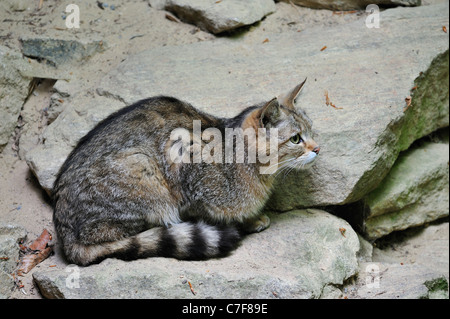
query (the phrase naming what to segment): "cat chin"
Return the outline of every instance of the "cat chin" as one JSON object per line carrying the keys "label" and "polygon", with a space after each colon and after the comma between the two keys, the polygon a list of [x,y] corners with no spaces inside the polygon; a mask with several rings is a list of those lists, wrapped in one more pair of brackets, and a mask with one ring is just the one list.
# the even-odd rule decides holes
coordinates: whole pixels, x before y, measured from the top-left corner
{"label": "cat chin", "polygon": [[299,170],[303,170],[308,169],[314,164],[316,157],[317,159],[317,154],[313,152],[311,152],[306,155],[301,156],[299,159],[300,164],[298,167]]}

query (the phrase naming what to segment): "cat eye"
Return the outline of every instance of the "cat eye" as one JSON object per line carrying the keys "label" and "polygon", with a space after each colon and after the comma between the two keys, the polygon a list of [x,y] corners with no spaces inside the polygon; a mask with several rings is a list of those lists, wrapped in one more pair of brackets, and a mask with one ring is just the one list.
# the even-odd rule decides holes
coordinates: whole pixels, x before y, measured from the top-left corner
{"label": "cat eye", "polygon": [[300,135],[301,134],[297,134],[293,136],[290,139],[290,141],[294,144],[298,144],[302,142],[303,142],[303,140]]}

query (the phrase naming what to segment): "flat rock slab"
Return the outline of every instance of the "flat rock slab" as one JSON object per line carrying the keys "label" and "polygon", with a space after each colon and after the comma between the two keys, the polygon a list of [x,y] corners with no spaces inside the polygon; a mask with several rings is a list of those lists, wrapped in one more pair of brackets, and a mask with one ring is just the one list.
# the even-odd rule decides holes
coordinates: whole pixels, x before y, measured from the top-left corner
{"label": "flat rock slab", "polygon": [[[233,298],[316,298],[320,296],[324,287],[331,284],[339,284],[356,273],[358,266],[356,255],[360,248],[359,238],[347,222],[321,210],[299,210],[273,216],[270,228],[260,233],[251,235],[245,238],[241,246],[228,257],[205,261],[180,261],[169,258],[151,258],[129,262],[112,259],[108,259],[97,265],[93,265],[85,268],[69,265],[66,269],[49,271],[35,271],[33,276],[42,294],[48,298]],[[345,236],[341,235],[340,228],[346,228]],[[192,285],[196,295],[191,292],[188,282]]]}
{"label": "flat rock slab", "polygon": [[[61,165],[78,140],[100,120],[123,105],[154,95],[171,95],[187,101],[204,111],[220,116],[233,116],[246,107],[269,99],[291,88],[308,76],[308,80],[297,104],[304,109],[313,121],[322,152],[313,169],[280,177],[280,182],[269,204],[271,209],[287,211],[295,207],[305,207],[343,204],[359,200],[379,184],[392,166],[400,151],[408,148],[413,141],[439,128],[449,126],[448,89],[448,35],[442,31],[442,25],[448,25],[448,3],[426,7],[389,9],[381,13],[381,28],[368,29],[364,19],[331,28],[313,28],[301,32],[267,35],[268,42],[250,43],[243,40],[220,39],[175,47],[163,47],[145,51],[127,59],[101,81],[97,91],[101,96],[89,103],[74,101],[47,129],[44,135],[45,142],[26,154],[27,161],[44,189],[49,190]],[[336,109],[325,104],[325,89],[334,104],[343,109]],[[411,106],[405,111],[405,97],[413,96]]]}
{"label": "flat rock slab", "polygon": [[369,5],[375,4],[381,7],[406,6],[417,6],[421,4],[421,0],[283,0],[281,1],[291,2],[295,4],[316,9],[344,10],[358,10],[365,9]]}
{"label": "flat rock slab", "polygon": [[23,56],[46,60],[51,65],[56,66],[60,66],[67,63],[79,62],[88,58],[98,52],[103,52],[107,45],[100,40],[82,41],[74,39],[58,39],[43,37],[37,38],[25,38],[21,39],[22,49]]}
{"label": "flat rock slab", "polygon": [[356,287],[347,287],[352,293],[348,298],[363,299],[448,299],[448,280],[443,275],[423,266],[411,264],[387,263],[374,262],[372,263],[361,263],[358,277]]}
{"label": "flat rock slab", "polygon": [[252,24],[259,21],[267,15],[275,11],[276,7],[273,0],[249,0],[245,1],[235,0],[220,1],[212,0],[198,0],[194,1],[186,0],[166,0],[164,4],[160,5],[166,10],[173,12],[182,20],[196,25],[205,30],[216,34],[221,32],[228,31],[244,26]]}

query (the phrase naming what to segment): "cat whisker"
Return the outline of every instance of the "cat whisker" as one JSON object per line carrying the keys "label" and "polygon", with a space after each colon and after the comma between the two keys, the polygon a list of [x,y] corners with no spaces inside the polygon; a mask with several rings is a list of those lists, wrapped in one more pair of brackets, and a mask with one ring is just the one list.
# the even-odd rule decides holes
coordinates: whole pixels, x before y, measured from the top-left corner
{"label": "cat whisker", "polygon": [[290,163],[295,161],[296,160],[295,158],[291,158],[291,159],[286,160],[280,163],[281,164],[288,162],[290,164],[284,165],[278,170],[278,171],[275,177],[276,177],[284,171],[290,170],[292,168],[292,164],[291,166]]}
{"label": "cat whisker", "polygon": [[296,159],[291,158],[293,159],[288,159],[281,162],[277,162],[274,164],[273,164],[266,168],[265,169],[263,173],[265,174],[268,171],[273,167],[277,165],[280,165],[290,161],[294,160]]}
{"label": "cat whisker", "polygon": [[283,166],[277,173],[275,177],[279,177],[277,176],[279,175],[283,172],[287,170],[289,167],[287,166]]}

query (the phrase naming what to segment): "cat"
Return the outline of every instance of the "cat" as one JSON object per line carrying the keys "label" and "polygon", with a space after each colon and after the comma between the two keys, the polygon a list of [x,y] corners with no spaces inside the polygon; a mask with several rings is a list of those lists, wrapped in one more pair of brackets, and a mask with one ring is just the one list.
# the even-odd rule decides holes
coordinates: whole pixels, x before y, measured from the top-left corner
{"label": "cat", "polygon": [[[59,243],[68,262],[84,266],[100,262],[106,258],[112,257],[127,260],[157,256],[191,260],[199,260],[225,256],[238,246],[243,234],[262,231],[270,226],[270,219],[260,213],[271,192],[276,173],[268,174],[261,173],[260,169],[275,166],[275,172],[311,165],[319,153],[320,148],[312,138],[312,123],[304,111],[295,107],[295,101],[306,80],[290,91],[267,102],[247,108],[233,118],[219,118],[200,111],[187,103],[171,97],[159,96],[145,99],[119,110],[102,121],[80,140],[61,167],[54,184],[52,195],[54,206],[53,220]],[[223,133],[230,128],[254,129],[257,135],[261,128],[276,132],[276,146],[278,161],[275,165],[257,162],[231,163],[181,162],[170,158],[168,151],[181,144],[180,139],[170,139],[171,133],[176,129],[181,128],[188,132],[193,133],[194,120],[199,122],[203,128],[214,128]],[[184,147],[179,147],[176,153],[193,158],[192,142]],[[246,146],[250,148],[255,146],[247,141]]]}

